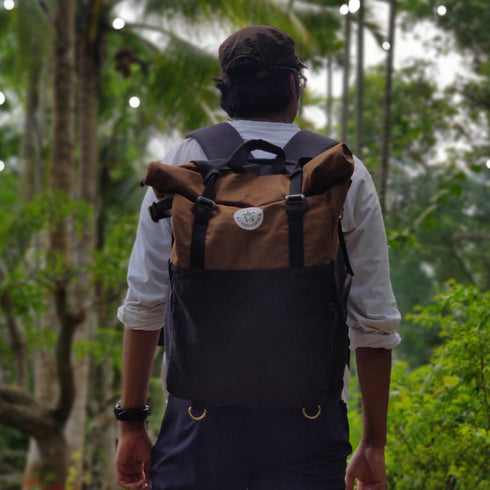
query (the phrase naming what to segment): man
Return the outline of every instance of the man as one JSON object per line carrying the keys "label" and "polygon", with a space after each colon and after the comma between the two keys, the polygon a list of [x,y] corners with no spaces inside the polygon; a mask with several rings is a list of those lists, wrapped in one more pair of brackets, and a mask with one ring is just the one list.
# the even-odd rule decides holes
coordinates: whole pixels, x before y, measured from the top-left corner
{"label": "man", "polygon": [[[310,421],[295,409],[263,409],[240,407],[221,407],[211,410],[203,421],[192,420],[188,413],[189,402],[170,395],[160,435],[154,449],[145,428],[147,390],[156,346],[163,323],[169,281],[167,265],[172,239],[169,220],[156,225],[150,218],[146,209],[155,199],[150,188],[143,202],[137,236],[128,271],[128,295],[117,316],[126,326],[124,338],[122,396],[118,412],[121,430],[116,461],[119,483],[126,488],[146,488],[151,484],[154,489],[265,490],[352,489],[356,478],[364,489],[385,489],[386,485],[384,454],[391,359],[391,349],[401,341],[395,331],[400,319],[390,284],[386,238],[379,204],[372,181],[363,163],[356,159],[352,183],[345,202],[342,227],[354,275],[348,305],[348,322],[351,349],[355,351],[363,408],[363,437],[346,470],[346,459],[350,452],[345,402],[340,397],[327,405],[317,420]],[[294,124],[302,89],[304,66],[296,54],[293,40],[281,30],[267,26],[251,26],[233,34],[220,46],[219,55],[222,74],[215,84],[221,92],[221,105],[232,119],[230,123],[244,140],[264,139],[282,148],[300,129]],[[196,140],[189,138],[168,152],[163,161],[170,166],[207,158]]]}

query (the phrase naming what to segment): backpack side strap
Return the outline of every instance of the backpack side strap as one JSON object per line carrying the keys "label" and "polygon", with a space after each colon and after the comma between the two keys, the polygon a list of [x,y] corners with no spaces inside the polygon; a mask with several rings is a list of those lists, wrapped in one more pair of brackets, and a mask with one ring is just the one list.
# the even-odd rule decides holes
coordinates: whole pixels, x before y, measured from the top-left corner
{"label": "backpack side strap", "polygon": [[187,138],[193,138],[198,142],[209,160],[220,159],[228,159],[238,147],[242,145],[244,141],[231,124],[225,123],[220,123],[213,125],[204,127],[191,132],[187,134]]}

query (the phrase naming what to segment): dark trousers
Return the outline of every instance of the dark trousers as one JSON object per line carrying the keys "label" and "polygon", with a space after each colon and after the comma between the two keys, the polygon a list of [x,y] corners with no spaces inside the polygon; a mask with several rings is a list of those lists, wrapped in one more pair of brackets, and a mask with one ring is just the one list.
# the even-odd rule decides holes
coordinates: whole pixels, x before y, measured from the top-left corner
{"label": "dark trousers", "polygon": [[170,396],[159,437],[153,449],[151,473],[152,489],[157,490],[301,490],[345,489],[344,480],[347,456],[352,452],[348,439],[348,424],[345,404],[341,400],[330,401],[322,406],[321,416],[314,420],[306,419],[299,408],[278,409],[224,408],[209,409],[206,417],[200,421],[193,421],[188,414],[189,402]]}

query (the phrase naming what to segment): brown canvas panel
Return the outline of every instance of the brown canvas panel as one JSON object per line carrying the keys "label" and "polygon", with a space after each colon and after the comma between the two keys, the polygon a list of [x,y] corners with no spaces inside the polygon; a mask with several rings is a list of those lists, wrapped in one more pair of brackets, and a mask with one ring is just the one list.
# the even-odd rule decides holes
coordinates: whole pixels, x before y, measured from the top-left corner
{"label": "brown canvas panel", "polygon": [[346,145],[339,143],[309,161],[303,168],[303,191],[306,196],[324,193],[325,189],[345,179],[350,179],[354,169],[354,162],[352,154]]}
{"label": "brown canvas panel", "polygon": [[143,181],[144,184],[152,187],[158,200],[171,195],[179,193],[193,200],[202,193],[204,186],[202,177],[193,163],[189,163],[182,165],[174,166],[159,162],[152,162],[148,165],[147,174]]}
{"label": "brown canvas panel", "polygon": [[216,181],[216,202],[224,203],[241,207],[248,207],[255,206],[260,207],[275,202],[284,200],[285,196],[289,194],[290,184],[290,179],[288,175],[274,175],[258,176],[251,174],[236,174],[229,170],[224,170],[222,176]]}
{"label": "brown canvas panel", "polygon": [[[289,230],[284,200],[258,207],[264,210],[264,223],[256,230],[243,230],[235,224],[233,214],[242,207],[222,205],[218,204],[210,220],[206,238],[205,265],[206,269],[231,270],[239,270],[285,268],[289,267]],[[307,198],[308,211],[304,214],[305,266],[323,265],[335,259],[338,245],[337,224],[341,211],[338,205],[338,200],[333,196],[339,192],[335,189],[320,195]],[[192,212],[193,203],[179,195],[174,197],[173,222],[175,240],[171,258],[172,263],[185,268],[190,267],[190,248],[194,216]]]}

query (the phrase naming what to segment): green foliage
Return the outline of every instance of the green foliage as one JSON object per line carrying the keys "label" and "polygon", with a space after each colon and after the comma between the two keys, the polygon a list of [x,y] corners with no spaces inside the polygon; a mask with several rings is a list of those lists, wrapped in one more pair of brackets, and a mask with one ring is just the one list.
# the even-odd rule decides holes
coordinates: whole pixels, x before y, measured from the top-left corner
{"label": "green foliage", "polygon": [[[490,12],[487,0],[445,0],[443,3],[435,0],[399,0],[400,9],[406,12],[411,21],[423,19],[430,19],[436,22],[438,26],[447,31],[454,33],[455,37],[460,49],[470,51],[479,60],[480,56],[487,58],[490,51],[490,38],[488,35],[488,26],[490,22]],[[447,9],[446,15],[440,16],[436,16],[436,9],[442,3]]]}
{"label": "green foliage", "polygon": [[[391,150],[393,157],[403,161],[427,164],[441,138],[448,139],[456,112],[453,102],[444,94],[438,93],[438,88],[431,76],[428,61],[416,60],[411,64],[394,73],[391,117]],[[363,114],[364,126],[364,162],[375,174],[379,169],[379,156],[381,152],[381,139],[383,119],[383,108],[385,77],[383,65],[370,68],[365,75],[364,84],[364,110]],[[355,121],[351,117],[349,124],[348,142],[355,142]],[[356,96],[352,89],[349,99],[354,103]],[[352,106],[351,114],[355,113]]]}
{"label": "green foliage", "polygon": [[490,292],[481,293],[475,286],[463,287],[453,282],[448,284],[447,290],[438,296],[433,304],[419,308],[411,317],[412,321],[428,329],[441,329],[440,338],[443,343],[435,349],[430,364],[422,366],[410,372],[404,362],[398,362],[393,369],[387,461],[390,488],[411,490],[415,488],[434,489],[485,489],[490,483],[487,457],[490,438],[489,386],[490,304]]}
{"label": "green foliage", "polygon": [[[391,191],[394,197],[390,214],[386,218],[390,244],[391,274],[393,287],[396,293],[398,304],[403,316],[410,311],[415,304],[426,304],[434,294],[440,292],[447,280],[454,279],[465,285],[475,285],[483,290],[487,290],[490,279],[488,268],[488,240],[490,239],[488,185],[481,177],[481,172],[464,172],[458,167],[437,166],[419,170],[419,175],[407,177],[404,166],[392,168]],[[412,367],[428,362],[434,345],[440,342],[435,330],[424,330],[405,317],[401,327],[401,333],[404,340],[399,350],[399,357],[407,360]]]}
{"label": "green foliage", "polygon": [[121,286],[126,283],[126,271],[130,253],[136,231],[137,219],[137,215],[133,214],[121,217],[117,223],[110,229],[103,247],[95,252],[92,260],[91,268],[94,280],[101,283],[103,288],[106,293],[120,292]]}

